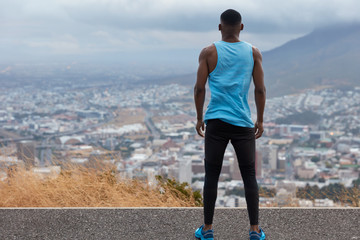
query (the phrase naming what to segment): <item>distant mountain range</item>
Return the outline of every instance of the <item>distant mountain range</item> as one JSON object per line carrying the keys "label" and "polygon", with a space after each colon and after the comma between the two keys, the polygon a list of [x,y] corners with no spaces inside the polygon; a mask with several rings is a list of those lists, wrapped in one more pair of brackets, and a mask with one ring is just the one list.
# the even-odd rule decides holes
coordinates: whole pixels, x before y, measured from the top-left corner
{"label": "distant mountain range", "polygon": [[347,87],[360,86],[360,24],[352,24],[348,25],[340,25],[318,29],[303,37],[291,41],[279,47],[267,52],[263,52],[263,62],[265,74],[266,87],[270,96],[277,96],[291,93],[295,93],[307,88],[315,88],[329,85],[342,88]]}
{"label": "distant mountain range", "polygon": [[[320,88],[326,86],[332,86],[340,88],[350,88],[354,86],[360,86],[360,24],[351,24],[347,25],[341,25],[317,29],[307,35],[294,40],[290,41],[283,45],[274,49],[263,53],[263,63],[265,75],[265,83],[267,90],[267,96],[272,97],[301,92],[305,89],[312,88]],[[176,82],[186,84],[195,84],[196,75],[195,73],[164,80],[167,82]],[[251,87],[249,98],[253,95]]]}

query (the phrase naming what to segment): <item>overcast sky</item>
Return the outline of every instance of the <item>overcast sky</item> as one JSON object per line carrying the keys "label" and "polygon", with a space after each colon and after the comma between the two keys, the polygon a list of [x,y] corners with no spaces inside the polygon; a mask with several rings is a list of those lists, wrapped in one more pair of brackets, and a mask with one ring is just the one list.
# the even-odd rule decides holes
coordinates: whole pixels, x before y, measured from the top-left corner
{"label": "overcast sky", "polygon": [[310,32],[315,28],[342,22],[360,22],[360,1],[356,0],[254,0],[250,1],[232,0],[221,1],[203,0],[101,0],[0,0],[0,40],[1,62],[11,61],[21,61],[21,59],[44,59],[48,58],[71,59],[81,56],[87,58],[131,59],[136,62],[137,57],[147,61],[156,62],[158,58],[166,61],[172,59],[175,63],[177,55],[189,57],[196,56],[203,47],[221,38],[217,29],[220,13],[229,8],[237,9],[242,15],[245,27],[240,39],[250,42],[263,51],[269,50],[286,42]]}

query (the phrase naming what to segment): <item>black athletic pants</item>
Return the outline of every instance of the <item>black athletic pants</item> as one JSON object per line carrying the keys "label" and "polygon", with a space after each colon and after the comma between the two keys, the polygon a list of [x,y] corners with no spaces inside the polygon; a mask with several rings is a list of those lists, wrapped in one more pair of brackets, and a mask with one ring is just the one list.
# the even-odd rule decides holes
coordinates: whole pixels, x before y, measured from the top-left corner
{"label": "black athletic pants", "polygon": [[229,141],[231,141],[236,153],[241,174],[244,184],[247,207],[250,223],[250,225],[258,225],[259,199],[258,187],[255,172],[255,135],[254,128],[236,126],[222,121],[218,119],[212,119],[207,121],[205,133],[205,181],[203,191],[204,213],[204,220],[205,224],[212,224],[217,193],[219,176],[221,171],[223,160],[225,150]]}

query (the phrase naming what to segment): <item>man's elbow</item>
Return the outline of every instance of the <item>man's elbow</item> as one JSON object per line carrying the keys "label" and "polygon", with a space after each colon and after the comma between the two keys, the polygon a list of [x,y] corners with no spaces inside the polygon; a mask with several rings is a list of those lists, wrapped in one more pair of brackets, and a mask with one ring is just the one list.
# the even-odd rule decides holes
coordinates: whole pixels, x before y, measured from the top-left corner
{"label": "man's elbow", "polygon": [[195,85],[194,90],[194,95],[198,95],[201,94],[205,92],[205,87],[202,87]]}
{"label": "man's elbow", "polygon": [[266,90],[265,86],[261,87],[256,87],[254,91],[255,91],[255,94],[266,95]]}

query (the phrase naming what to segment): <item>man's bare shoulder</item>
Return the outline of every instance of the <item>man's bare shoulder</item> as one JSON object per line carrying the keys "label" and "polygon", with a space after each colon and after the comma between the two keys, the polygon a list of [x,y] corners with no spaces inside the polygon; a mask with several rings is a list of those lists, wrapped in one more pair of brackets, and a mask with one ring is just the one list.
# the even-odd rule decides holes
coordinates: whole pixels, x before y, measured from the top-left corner
{"label": "man's bare shoulder", "polygon": [[200,58],[204,58],[202,57],[206,58],[212,55],[216,52],[216,48],[214,44],[212,44],[208,46],[203,48],[200,54]]}
{"label": "man's bare shoulder", "polygon": [[252,48],[254,60],[262,60],[262,56],[261,52],[257,47],[253,46],[252,47]]}
{"label": "man's bare shoulder", "polygon": [[216,51],[216,48],[214,44],[210,44],[212,45],[209,45],[202,49],[204,50],[201,51],[211,52]]}

